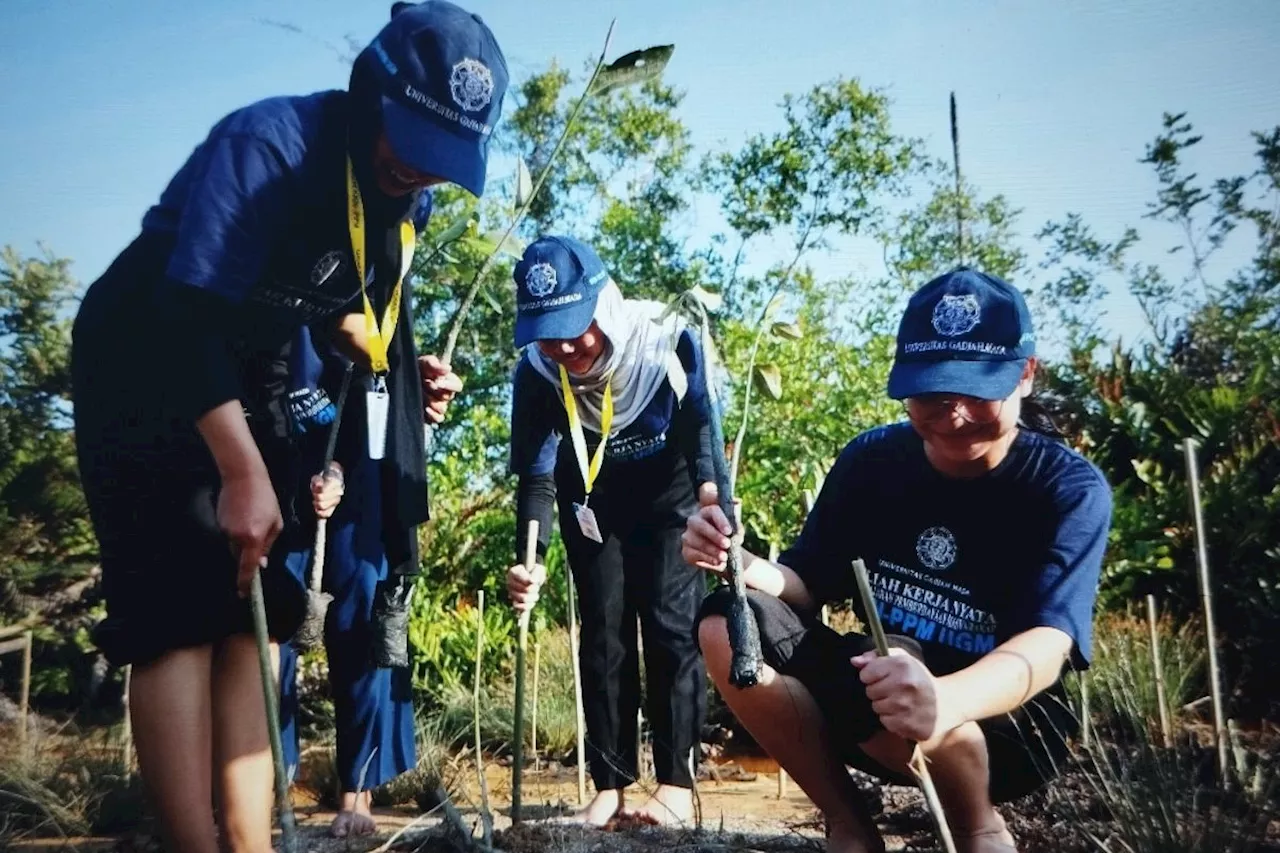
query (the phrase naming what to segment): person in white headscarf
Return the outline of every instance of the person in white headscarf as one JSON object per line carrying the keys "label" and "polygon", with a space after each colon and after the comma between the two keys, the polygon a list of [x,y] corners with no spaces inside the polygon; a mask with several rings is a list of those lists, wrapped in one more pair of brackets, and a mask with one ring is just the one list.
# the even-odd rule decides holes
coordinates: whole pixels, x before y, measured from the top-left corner
{"label": "person in white headscarf", "polygon": [[[703,357],[696,335],[674,314],[664,319],[661,303],[625,299],[594,251],[576,239],[556,236],[535,240],[515,268],[517,291],[516,346],[525,349],[515,371],[512,416],[511,470],[519,477],[517,559],[522,559],[527,521],[539,520],[538,566],[515,565],[508,571],[508,592],[518,612],[532,607],[546,576],[543,565],[554,503],[558,501],[561,534],[578,593],[582,624],[581,656],[588,759],[596,796],[573,820],[600,826],[623,814],[663,824],[691,821],[694,756],[705,708],[705,670],[693,632],[705,582],[680,557],[684,519],[696,509],[695,487],[711,480],[708,398]],[[637,615],[643,632],[647,703],[658,786],[638,809],[627,810],[623,792],[638,778],[636,729],[640,692]]]}

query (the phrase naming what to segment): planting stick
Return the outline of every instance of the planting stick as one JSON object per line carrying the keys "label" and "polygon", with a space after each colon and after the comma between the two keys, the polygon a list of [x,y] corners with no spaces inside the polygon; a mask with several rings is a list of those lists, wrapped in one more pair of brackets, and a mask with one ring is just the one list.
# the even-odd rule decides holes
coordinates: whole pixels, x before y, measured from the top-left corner
{"label": "planting stick", "polygon": [[132,773],[134,764],[133,755],[133,745],[130,702],[131,676],[132,664],[125,666],[124,677],[124,687],[121,702],[123,715],[122,749],[123,764],[127,773]]}
{"label": "planting stick", "polygon": [[1188,438],[1183,441],[1191,506],[1196,536],[1197,575],[1203,608],[1211,693],[1219,773],[1224,785],[1229,784],[1228,745],[1218,663],[1212,601],[1212,593],[1203,518],[1195,445],[1193,439]]}
{"label": "planting stick", "polygon": [[575,699],[576,754],[577,764],[578,804],[582,805],[586,803],[585,760],[585,741],[584,736],[585,718],[579,650],[579,638],[576,617],[576,600],[574,583],[571,570],[565,572],[568,596],[568,611],[572,669],[574,682]]}
{"label": "planting stick", "polygon": [[540,758],[537,743],[540,665],[540,641],[535,638],[534,648],[533,693],[531,715],[531,750],[534,760],[535,771],[540,770]]}
{"label": "planting stick", "polygon": [[[532,605],[520,613],[518,619],[518,637],[516,653],[516,670],[514,728],[512,743],[513,756],[512,771],[512,793],[511,818],[513,824],[519,824],[521,819],[525,698],[525,674],[529,624],[532,611]],[[523,567],[532,575],[535,567],[539,524],[535,518],[528,521]]]}
{"label": "planting stick", "polygon": [[[922,790],[929,811],[934,820],[936,831],[946,853],[956,853],[956,848],[924,756],[918,745],[914,745],[908,767]],[[889,656],[889,645],[876,608],[876,604],[864,564],[861,559],[853,559],[853,566],[866,620],[880,656]]]}
{"label": "planting stick", "polygon": [[1091,717],[1089,707],[1089,697],[1088,688],[1089,680],[1087,672],[1081,672],[1078,677],[1080,691],[1081,709],[1080,713],[1081,727],[1081,745],[1086,750],[1090,747],[1091,733]]}
{"label": "planting stick", "polygon": [[[728,549],[726,578],[733,597],[726,618],[731,655],[729,681],[735,688],[743,689],[755,686],[758,682],[762,661],[759,633],[754,614],[748,603],[738,541],[742,528],[740,521],[740,504],[736,505],[733,492],[734,483],[725,457],[723,431],[719,409],[719,402],[714,381],[708,381],[708,388],[711,398],[707,407],[711,432],[711,450],[714,476],[717,488],[717,500],[722,512],[732,528],[731,543]],[[702,325],[703,353],[709,352],[707,323],[704,315]],[[735,449],[735,460],[741,455],[740,443]]]}
{"label": "planting stick", "polygon": [[[323,639],[327,611],[333,599],[332,595],[322,591],[323,574],[326,557],[327,518],[318,518],[312,552],[312,565],[309,581],[305,617],[293,640],[295,646],[302,651],[320,645]],[[348,394],[355,365],[350,363],[344,373],[335,407],[335,415],[329,430],[320,475],[327,480],[331,477],[331,469],[343,412]]]}
{"label": "planting stick", "polygon": [[277,680],[271,658],[270,647],[260,569],[254,572],[251,587],[251,600],[255,639],[257,647],[267,720],[268,733],[274,766],[275,788],[283,845],[285,853],[298,853],[298,843],[295,819],[289,795],[289,784],[284,763],[277,692]]}
{"label": "planting stick", "polygon": [[19,705],[21,718],[20,729],[21,746],[24,756],[28,740],[30,683],[31,678],[32,660],[33,630],[28,629],[24,634],[24,642],[22,662],[22,674],[20,690],[20,701]]}
{"label": "planting stick", "polygon": [[482,749],[480,713],[481,666],[484,641],[484,590],[477,590],[477,629],[475,675],[473,690],[473,715],[476,764],[481,801],[480,815],[483,829],[484,847],[491,848],[492,830],[492,820]]}
{"label": "planting stick", "polygon": [[1156,601],[1153,595],[1148,594],[1146,598],[1151,644],[1151,650],[1157,696],[1158,710],[1164,748],[1170,748],[1172,744],[1171,732],[1166,699],[1164,676],[1162,668],[1157,621]]}

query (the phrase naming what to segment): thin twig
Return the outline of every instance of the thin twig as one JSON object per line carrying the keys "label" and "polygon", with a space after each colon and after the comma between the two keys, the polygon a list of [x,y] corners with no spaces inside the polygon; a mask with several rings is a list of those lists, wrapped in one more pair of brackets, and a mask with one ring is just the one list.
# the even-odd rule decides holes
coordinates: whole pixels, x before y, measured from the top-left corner
{"label": "thin twig", "polygon": [[591,96],[594,84],[605,63],[616,22],[615,17],[608,30],[604,46],[584,92],[570,113],[562,132],[523,205],[516,212],[504,233],[475,275],[449,326],[440,360],[447,364],[451,362],[462,326],[469,311],[487,274],[493,266],[505,243],[526,215],[539,191],[550,175],[552,166],[569,135],[579,114]]}
{"label": "thin twig", "polygon": [[953,152],[955,187],[956,198],[955,202],[957,257],[959,263],[963,265],[965,261],[966,250],[964,230],[964,205],[962,191],[962,177],[960,163],[960,155],[957,110],[955,94],[953,91],[950,95],[950,124]]}

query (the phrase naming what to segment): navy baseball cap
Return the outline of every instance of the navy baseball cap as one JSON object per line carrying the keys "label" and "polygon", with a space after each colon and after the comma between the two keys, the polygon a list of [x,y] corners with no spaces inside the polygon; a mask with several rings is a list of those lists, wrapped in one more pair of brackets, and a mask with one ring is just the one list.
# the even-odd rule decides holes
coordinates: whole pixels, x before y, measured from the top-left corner
{"label": "navy baseball cap", "polygon": [[529,245],[516,265],[513,275],[517,288],[516,302],[515,345],[518,349],[538,340],[577,338],[591,326],[599,293],[610,277],[602,261],[591,247],[571,237],[549,236],[540,238]]}
{"label": "navy baseball cap", "polygon": [[429,0],[421,3],[398,2],[392,6],[392,18],[363,53],[361,60],[367,62],[381,81],[383,125],[392,150],[399,159],[417,171],[434,175],[463,187],[477,197],[483,195],[488,149],[509,81],[506,60],[490,29],[480,17],[444,0]]}
{"label": "navy baseball cap", "polygon": [[1018,385],[1028,358],[1035,354],[1035,337],[1031,317],[1023,296],[1015,287],[996,277],[964,266],[931,280],[912,295],[900,323],[895,360],[888,381],[888,395],[895,400],[930,393],[956,394],[997,401],[1009,397]]}

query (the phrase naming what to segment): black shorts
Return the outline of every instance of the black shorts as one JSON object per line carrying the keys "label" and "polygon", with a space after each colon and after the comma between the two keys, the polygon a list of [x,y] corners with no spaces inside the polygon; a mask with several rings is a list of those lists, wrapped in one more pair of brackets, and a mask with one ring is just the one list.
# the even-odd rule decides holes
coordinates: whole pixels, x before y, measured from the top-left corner
{"label": "black shorts", "polygon": [[[211,455],[191,423],[178,423],[156,402],[164,391],[147,367],[156,354],[146,350],[145,336],[125,319],[127,304],[111,291],[157,273],[154,260],[141,259],[135,243],[89,291],[76,322],[71,353],[75,427],[80,473],[100,551],[106,618],[93,631],[94,642],[112,664],[147,663],[174,649],[211,644],[230,635],[253,632],[250,605],[236,593],[237,563],[215,517],[220,478]],[[305,590],[298,576],[285,567],[285,555],[305,545],[296,530],[279,538],[263,577],[269,631],[275,639],[288,639],[296,630],[305,612]],[[289,499],[292,491],[288,454],[263,452],[280,498]],[[282,502],[286,520],[292,514]]]}
{"label": "black shorts", "polygon": [[[883,728],[849,659],[874,648],[873,639],[859,634],[840,634],[813,617],[800,614],[774,596],[751,590],[747,596],[758,623],[764,660],[777,672],[797,679],[810,691],[824,716],[837,749],[846,764],[895,785],[914,786],[913,778],[890,770],[864,753],[859,745]],[[990,772],[990,793],[993,803],[1007,802],[1030,793],[1055,776],[1069,752],[1065,739],[1075,733],[1077,722],[1063,699],[1060,684],[1040,694],[1011,714],[978,722],[987,742]],[[701,616],[727,614],[732,595],[727,587],[714,590],[703,602]],[[889,634],[889,643],[923,660],[922,649],[914,639]]]}

